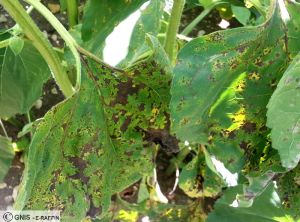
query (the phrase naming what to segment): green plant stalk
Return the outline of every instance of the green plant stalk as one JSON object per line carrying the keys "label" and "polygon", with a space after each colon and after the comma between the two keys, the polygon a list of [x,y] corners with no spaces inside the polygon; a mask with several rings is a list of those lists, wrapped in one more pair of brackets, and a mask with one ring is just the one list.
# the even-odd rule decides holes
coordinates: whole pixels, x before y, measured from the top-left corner
{"label": "green plant stalk", "polygon": [[124,73],[124,71],[120,69],[113,67],[108,64],[104,62],[95,55],[81,47],[75,40],[71,35],[59,21],[43,4],[38,1],[34,0],[24,0],[31,5],[45,17],[45,18],[54,28],[60,35],[70,49],[75,59],[76,63],[77,75],[76,85],[76,89],[77,91],[80,87],[81,79],[81,66],[80,53],[88,57],[101,64],[105,67],[115,71],[117,72]]}
{"label": "green plant stalk", "polygon": [[179,28],[181,16],[182,14],[185,2],[185,0],[174,0],[174,4],[172,9],[168,27],[167,34],[165,42],[165,50],[167,54],[171,61],[174,61],[174,52],[176,44],[176,36]]}
{"label": "green plant stalk", "polygon": [[78,24],[78,0],[67,0],[66,3],[67,7],[67,11],[69,26],[69,28],[73,28],[72,27]]}
{"label": "green plant stalk", "polygon": [[180,168],[181,167],[183,162],[186,157],[190,152],[190,150],[186,147],[182,149],[179,153],[176,158],[175,158],[170,161],[170,165],[168,167],[166,171],[166,175],[170,176],[176,169],[176,168]]}
{"label": "green plant stalk", "polygon": [[125,71],[121,69],[119,69],[108,64],[104,62],[98,57],[89,51],[83,48],[77,44],[75,46],[78,51],[79,52],[83,55],[84,55],[88,57],[98,63],[109,69],[113,70],[113,71],[121,73],[125,73]]}
{"label": "green plant stalk", "polygon": [[77,44],[76,42],[70,34],[55,16],[40,2],[35,0],[25,0],[27,3],[34,7],[37,11],[43,15],[46,20],[50,23],[59,34],[65,42],[66,44],[70,49],[75,59],[76,65],[77,75],[76,84],[76,88],[75,86],[76,91],[79,90],[81,82],[81,65],[80,56],[76,48]]}
{"label": "green plant stalk", "polygon": [[0,120],[0,125],[4,134],[6,138],[10,138],[8,136],[8,134],[3,123],[1,119]]}
{"label": "green plant stalk", "polygon": [[194,28],[194,27],[206,17],[216,5],[213,5],[205,9],[190,23],[181,33],[183,35],[187,36]]}
{"label": "green plant stalk", "polygon": [[[26,114],[27,114],[27,119],[29,124],[33,123],[32,122],[30,112],[29,110]],[[33,136],[32,131],[30,131],[30,138],[34,137]]]}
{"label": "green plant stalk", "polygon": [[4,0],[0,0],[0,3],[10,15],[19,25],[22,29],[27,38],[31,40],[33,44],[41,54],[49,66],[58,85],[66,97],[69,97],[73,95],[74,91],[73,87],[71,83],[65,70],[64,69],[58,56],[52,48],[50,44],[45,38],[43,34],[39,29],[31,18],[26,12],[22,5],[18,1]]}
{"label": "green plant stalk", "polygon": [[0,41],[0,48],[3,48],[8,46],[10,41],[10,39],[5,39],[7,40]]}

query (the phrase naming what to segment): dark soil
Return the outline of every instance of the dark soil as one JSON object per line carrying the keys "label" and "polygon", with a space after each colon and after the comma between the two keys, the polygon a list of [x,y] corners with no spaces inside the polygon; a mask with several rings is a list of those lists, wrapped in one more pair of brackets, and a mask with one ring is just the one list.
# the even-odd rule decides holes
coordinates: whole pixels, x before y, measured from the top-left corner
{"label": "dark soil", "polygon": [[8,173],[4,179],[3,183],[0,184],[0,210],[5,210],[10,206],[13,204],[16,192],[21,181],[21,177],[24,169],[24,165],[21,159],[22,154],[17,152],[12,162],[11,168],[8,172]]}
{"label": "dark soil", "polygon": [[[189,35],[189,37],[197,37],[202,35],[211,33],[216,31],[221,30],[220,26],[218,25],[221,21],[222,19],[219,14],[220,13],[216,10],[212,10],[201,22],[196,25]],[[202,7],[198,6],[184,11],[181,21],[179,32],[183,31],[184,28],[189,24],[203,11]],[[228,28],[232,28],[239,27],[242,25],[234,18],[233,18],[228,21],[230,24]]]}
{"label": "dark soil", "polygon": [[[40,15],[37,11],[33,10],[30,15],[40,29],[48,38],[51,43],[56,47],[61,47],[63,46],[63,42],[62,40],[53,27],[47,22],[45,18]],[[13,27],[15,24],[14,20],[10,17],[8,13],[4,10],[2,6],[0,4],[0,30],[7,29]],[[54,14],[61,23],[67,27],[68,27],[68,23],[66,13],[64,12],[60,13],[60,12]],[[41,2],[45,5],[52,4],[59,4],[59,0],[42,0]],[[20,2],[26,7],[28,7],[28,5],[22,1]]]}

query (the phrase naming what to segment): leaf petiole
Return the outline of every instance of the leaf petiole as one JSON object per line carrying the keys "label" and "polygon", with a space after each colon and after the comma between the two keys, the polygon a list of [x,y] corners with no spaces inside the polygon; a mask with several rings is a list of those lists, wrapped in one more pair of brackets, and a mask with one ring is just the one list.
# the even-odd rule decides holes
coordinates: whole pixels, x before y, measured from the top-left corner
{"label": "leaf petiole", "polygon": [[185,0],[174,0],[174,4],[172,9],[168,27],[167,34],[165,42],[165,50],[166,52],[169,57],[170,61],[173,61],[175,56],[174,54],[176,42],[176,38],[179,27],[180,21],[184,6],[185,2]]}
{"label": "leaf petiole", "polygon": [[3,123],[1,119],[0,120],[0,125],[5,136],[5,137],[9,138],[8,135],[8,134]]}

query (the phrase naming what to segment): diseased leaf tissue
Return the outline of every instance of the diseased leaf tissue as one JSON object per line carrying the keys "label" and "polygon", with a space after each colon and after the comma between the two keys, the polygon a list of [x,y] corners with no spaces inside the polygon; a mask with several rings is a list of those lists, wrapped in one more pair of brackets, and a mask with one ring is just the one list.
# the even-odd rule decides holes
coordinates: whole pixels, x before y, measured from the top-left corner
{"label": "diseased leaf tissue", "polygon": [[[203,14],[218,13],[221,19],[240,21],[241,27],[218,31],[186,41],[175,32],[174,37],[178,37],[173,51],[178,53],[176,61],[171,61],[163,47],[176,23],[176,3],[170,13],[166,12],[167,1],[99,1],[89,0],[70,8],[66,1],[61,1],[62,10],[68,10],[69,20],[73,9],[84,7],[82,19],[73,11],[79,24],[70,26],[70,32],[82,48],[75,47],[81,53],[82,79],[79,91],[50,109],[35,129],[36,122],[28,124],[19,136],[27,129],[32,134],[24,137],[31,144],[23,150],[19,149],[19,138],[9,138],[4,126],[9,123],[19,124],[16,113],[26,113],[30,120],[33,104],[42,94],[42,85],[50,76],[50,71],[35,42],[30,42],[21,30],[14,28],[0,32],[0,66],[0,116],[5,122],[0,131],[3,142],[0,150],[1,180],[7,181],[5,176],[13,159],[14,151],[22,151],[25,158],[25,169],[14,207],[19,210],[61,210],[62,221],[207,221],[211,222],[224,221],[300,221],[299,187],[300,131],[299,119],[300,39],[300,3],[291,0],[207,1],[186,1],[186,10],[181,21],[184,26],[187,11],[199,4],[204,8]],[[119,25],[134,20],[129,40],[127,56],[120,61],[118,68],[114,68],[102,61],[110,34],[119,30]],[[66,46],[59,54],[60,65],[72,75],[73,61]],[[18,3],[0,0],[12,17],[17,18]],[[13,92],[18,95],[19,100],[15,99]]]}

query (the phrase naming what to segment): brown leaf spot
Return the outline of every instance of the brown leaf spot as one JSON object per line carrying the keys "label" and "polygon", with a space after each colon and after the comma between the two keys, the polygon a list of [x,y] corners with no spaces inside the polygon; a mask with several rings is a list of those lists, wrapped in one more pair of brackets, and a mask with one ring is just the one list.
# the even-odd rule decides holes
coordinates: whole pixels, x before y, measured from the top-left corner
{"label": "brown leaf spot", "polygon": [[86,216],[88,216],[92,218],[94,218],[98,215],[100,215],[102,210],[101,211],[101,207],[96,207],[93,202],[92,200],[92,196],[89,196],[90,202],[90,207],[86,214]]}
{"label": "brown leaf spot", "polygon": [[237,51],[240,53],[244,53],[246,50],[247,46],[245,45],[240,45],[239,47],[238,45]]}
{"label": "brown leaf spot", "polygon": [[69,176],[69,178],[74,179],[78,179],[82,181],[84,183],[82,184],[87,184],[89,180],[89,176],[88,178],[85,174],[84,176],[84,170],[87,166],[87,165],[86,161],[78,157],[69,157],[68,159],[73,165],[73,166],[77,168],[77,173],[76,173],[73,175]]}
{"label": "brown leaf spot", "polygon": [[243,130],[247,133],[251,133],[255,131],[256,129],[256,123],[249,122],[245,122],[242,126],[241,129],[242,127],[242,131]]}
{"label": "brown leaf spot", "polygon": [[230,65],[230,69],[232,70],[236,69],[239,64],[238,61],[234,60],[236,61],[233,61]]}
{"label": "brown leaf spot", "polygon": [[249,143],[248,143],[244,141],[242,141],[239,145],[241,149],[243,149],[244,151],[248,151],[247,150]]}
{"label": "brown leaf spot", "polygon": [[61,170],[57,170],[52,173],[53,177],[52,176],[51,183],[50,188],[49,188],[52,193],[55,189],[56,181],[59,176],[61,172]]}
{"label": "brown leaf spot", "polygon": [[236,132],[234,131],[230,131],[228,134],[228,138],[230,139],[234,139],[236,136]]}
{"label": "brown leaf spot", "polygon": [[120,82],[117,87],[118,88],[118,92],[115,100],[111,102],[110,106],[115,106],[116,104],[120,104],[125,105],[128,103],[127,99],[129,95],[132,95],[138,92],[140,88],[144,87],[143,85],[139,85],[139,86],[134,85],[132,79],[128,79],[128,81],[124,82]]}
{"label": "brown leaf spot", "polygon": [[127,117],[120,128],[121,131],[124,132],[127,130],[128,126],[131,122],[131,117]]}
{"label": "brown leaf spot", "polygon": [[254,61],[254,64],[257,66],[262,67],[264,64],[262,60],[262,58],[258,57],[260,58],[256,58]]}

